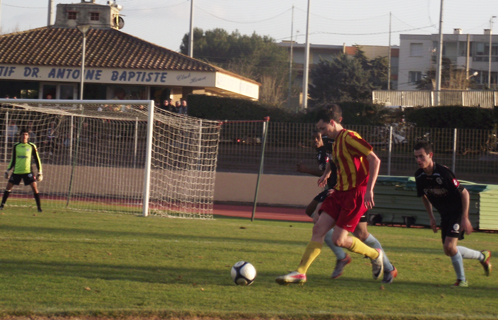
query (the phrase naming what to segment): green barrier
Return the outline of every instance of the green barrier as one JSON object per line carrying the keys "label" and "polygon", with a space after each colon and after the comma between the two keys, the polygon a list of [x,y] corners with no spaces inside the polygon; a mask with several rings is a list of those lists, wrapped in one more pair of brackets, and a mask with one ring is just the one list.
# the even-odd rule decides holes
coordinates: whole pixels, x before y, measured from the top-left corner
{"label": "green barrier", "polygon": [[[414,177],[392,176],[379,176],[375,187],[374,194],[375,207],[367,213],[370,224],[405,225],[408,227],[415,226],[419,226],[430,227],[430,220],[421,199],[416,195],[416,186]],[[467,181],[459,181],[468,190],[470,195],[469,218],[474,229],[485,230],[498,230],[498,185],[484,184],[479,184]],[[439,215],[435,209],[436,220],[439,222]]]}

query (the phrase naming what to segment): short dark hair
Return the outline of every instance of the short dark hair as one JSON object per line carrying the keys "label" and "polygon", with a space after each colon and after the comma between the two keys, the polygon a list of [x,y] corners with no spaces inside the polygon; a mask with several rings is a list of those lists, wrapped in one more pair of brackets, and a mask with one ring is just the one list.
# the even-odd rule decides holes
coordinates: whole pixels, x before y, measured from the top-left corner
{"label": "short dark hair", "polygon": [[316,122],[320,121],[321,120],[324,122],[330,122],[330,120],[334,120],[336,122],[340,123],[342,118],[342,109],[339,105],[335,104],[330,104],[332,105],[327,105],[321,108],[318,112],[316,116]]}
{"label": "short dark hair", "polygon": [[430,142],[424,141],[420,141],[415,144],[414,149],[415,151],[423,148],[427,154],[433,152],[432,146]]}

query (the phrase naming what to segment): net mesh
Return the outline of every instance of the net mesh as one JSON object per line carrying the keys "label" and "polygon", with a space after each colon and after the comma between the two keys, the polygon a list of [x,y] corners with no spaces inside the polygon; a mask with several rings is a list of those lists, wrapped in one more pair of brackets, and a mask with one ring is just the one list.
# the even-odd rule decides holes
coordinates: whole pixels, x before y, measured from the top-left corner
{"label": "net mesh", "polygon": [[[70,208],[74,209],[141,213],[143,204],[147,143],[148,105],[117,104],[98,104],[90,102],[74,104],[49,103],[39,103],[3,105],[0,109],[0,121],[5,125],[0,143],[0,156],[6,167],[10,161],[13,144],[19,140],[19,133],[22,128],[29,129],[30,141],[36,144],[42,161],[44,180],[38,184],[43,208]],[[155,108],[152,139],[149,206],[151,214],[189,218],[212,218],[212,211],[220,127],[219,123],[172,113]],[[21,184],[20,188],[15,186],[7,205],[35,206],[31,190]]]}

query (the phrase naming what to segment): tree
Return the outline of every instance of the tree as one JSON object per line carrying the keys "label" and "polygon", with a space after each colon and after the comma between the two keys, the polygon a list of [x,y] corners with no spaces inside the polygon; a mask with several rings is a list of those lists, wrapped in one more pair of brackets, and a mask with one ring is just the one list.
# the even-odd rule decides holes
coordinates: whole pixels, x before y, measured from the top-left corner
{"label": "tree", "polygon": [[[256,80],[262,84],[260,92],[260,101],[264,103],[269,103],[278,106],[284,102],[287,96],[288,56],[287,49],[277,46],[275,40],[267,36],[261,36],[254,33],[250,36],[246,35],[241,35],[237,30],[229,34],[226,30],[218,28],[211,30],[204,31],[198,28],[194,28],[194,48],[193,53],[195,58],[214,64],[220,67],[243,76]],[[181,53],[187,54],[188,50],[188,34],[185,34],[182,41],[180,48]]]}
{"label": "tree", "polygon": [[359,46],[356,46],[356,52],[352,57],[345,54],[340,54],[329,61],[321,60],[317,66],[311,71],[311,78],[313,83],[310,87],[310,97],[316,102],[331,101],[335,102],[350,101],[369,101],[371,98],[371,91],[378,89],[387,89],[388,74],[388,61],[386,57],[376,57],[375,59],[369,60]]}
{"label": "tree", "polygon": [[345,54],[341,53],[330,61],[321,59],[314,69],[310,72],[313,83],[310,87],[309,94],[312,100],[319,102],[365,101],[370,99],[370,95],[372,88],[369,78],[369,73],[363,69],[360,59],[350,58]]}
{"label": "tree", "polygon": [[[459,68],[452,63],[451,59],[443,56],[441,67],[441,89],[456,90],[465,90],[469,88],[473,88],[475,84],[471,78],[467,77],[466,70]],[[426,73],[421,80],[417,81],[417,89],[422,90],[435,90],[436,72],[435,68],[431,67]]]}

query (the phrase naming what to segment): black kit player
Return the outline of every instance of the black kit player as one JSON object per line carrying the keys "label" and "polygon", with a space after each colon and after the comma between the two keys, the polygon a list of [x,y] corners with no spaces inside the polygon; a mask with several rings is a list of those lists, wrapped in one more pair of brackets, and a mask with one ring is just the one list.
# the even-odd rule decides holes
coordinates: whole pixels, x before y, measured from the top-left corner
{"label": "black kit player", "polygon": [[444,251],[445,254],[450,257],[457,277],[454,287],[468,287],[468,283],[464,273],[463,259],[472,259],[479,260],[483,267],[486,275],[489,276],[492,267],[490,262],[491,252],[484,250],[481,252],[457,245],[458,241],[464,238],[464,232],[468,235],[474,230],[469,220],[469,207],[470,197],[468,192],[459,182],[452,171],[448,168],[433,161],[433,152],[431,144],[427,142],[419,142],[414,147],[414,155],[419,168],[415,173],[416,184],[417,188],[417,196],[421,197],[430,219],[431,227],[436,234],[437,232],[436,221],[433,212],[433,207],[437,209],[441,217],[441,233]]}
{"label": "black kit player", "polygon": [[[20,142],[14,144],[10,163],[5,173],[5,178],[9,179],[0,206],[0,210],[2,210],[12,190],[14,185],[19,185],[22,179],[24,181],[24,185],[30,185],[33,191],[37,207],[39,212],[42,212],[37,185],[37,181],[42,181],[43,177],[42,172],[42,167],[36,146],[33,143],[29,142],[29,134],[28,130],[24,129],[20,131]],[[34,160],[38,173],[36,177],[34,175],[31,168],[32,160]],[[13,174],[9,177],[9,171],[13,168]]]}

